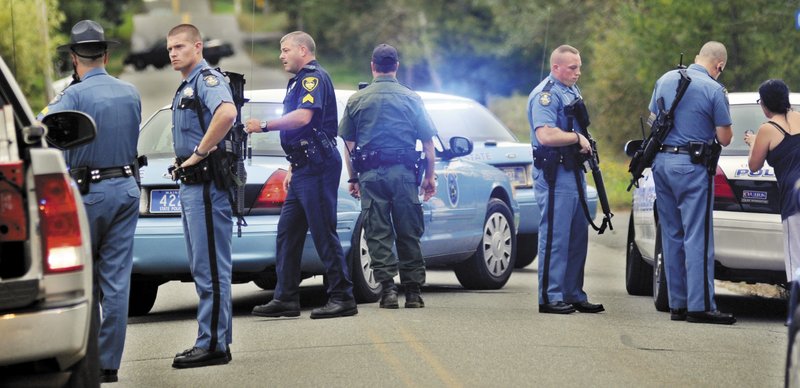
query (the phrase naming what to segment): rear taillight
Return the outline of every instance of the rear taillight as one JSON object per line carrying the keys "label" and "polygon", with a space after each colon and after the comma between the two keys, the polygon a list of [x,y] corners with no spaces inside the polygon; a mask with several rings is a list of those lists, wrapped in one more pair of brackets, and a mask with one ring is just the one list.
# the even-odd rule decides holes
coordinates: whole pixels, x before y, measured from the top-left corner
{"label": "rear taillight", "polygon": [[729,183],[723,171],[720,167],[717,167],[715,176],[714,177],[714,196],[715,206],[732,204],[734,205],[738,205],[737,200]]}
{"label": "rear taillight", "polygon": [[45,273],[57,273],[81,270],[83,266],[80,252],[82,243],[81,232],[76,201],[67,176],[63,174],[44,174],[35,176],[35,182],[43,251],[44,256]]}
{"label": "rear taillight", "polygon": [[273,209],[280,208],[283,204],[286,198],[286,191],[284,190],[283,183],[288,173],[286,170],[278,169],[268,178],[261,190],[253,205],[253,209]]}

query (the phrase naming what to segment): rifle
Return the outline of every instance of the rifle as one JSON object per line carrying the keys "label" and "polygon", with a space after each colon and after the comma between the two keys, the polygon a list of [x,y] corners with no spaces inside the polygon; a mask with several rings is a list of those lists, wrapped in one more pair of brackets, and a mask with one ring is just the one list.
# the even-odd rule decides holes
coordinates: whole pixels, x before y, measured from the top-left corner
{"label": "rifle", "polygon": [[230,188],[233,192],[231,196],[233,215],[237,217],[237,236],[241,238],[241,228],[248,225],[243,217],[244,213],[244,202],[245,186],[247,175],[244,164],[245,155],[247,154],[247,134],[242,123],[241,114],[242,108],[247,99],[244,98],[244,90],[245,80],[243,74],[228,72],[222,73],[227,77],[231,90],[234,104],[237,111],[237,115],[232,128],[229,133],[230,141],[230,149],[226,146],[226,153],[236,160],[231,166],[231,177],[234,183]]}
{"label": "rifle", "polygon": [[[656,154],[658,153],[674,123],[674,112],[691,82],[691,78],[687,74],[685,68],[682,64],[683,53],[681,56],[681,61],[678,66],[680,77],[676,91],[676,95],[669,110],[665,110],[665,105],[663,97],[659,97],[657,101],[658,112],[655,118],[650,122],[651,126],[649,137],[644,138],[644,125],[642,124],[643,139],[635,151],[628,150],[633,153],[629,167],[632,178],[627,190],[630,191],[633,186],[639,187],[637,182],[643,175],[643,171],[647,168],[651,167]],[[626,149],[631,145],[636,143],[630,142],[626,145]]]}
{"label": "rifle", "polygon": [[[604,232],[606,227],[613,231],[613,226],[611,222],[613,215],[610,209],[608,198],[601,170],[599,166],[600,161],[597,149],[597,144],[588,131],[588,127],[590,124],[588,112],[582,98],[578,97],[571,103],[565,106],[565,113],[568,118],[571,129],[576,130],[572,124],[573,120],[577,121],[580,127],[578,132],[589,140],[592,150],[591,155],[587,155],[576,152],[576,157],[583,157],[583,162],[588,166],[591,171],[601,208],[604,215],[601,226],[597,227],[588,215],[588,208],[584,209],[587,216],[593,228],[600,234]],[[579,144],[574,147],[580,148]]]}

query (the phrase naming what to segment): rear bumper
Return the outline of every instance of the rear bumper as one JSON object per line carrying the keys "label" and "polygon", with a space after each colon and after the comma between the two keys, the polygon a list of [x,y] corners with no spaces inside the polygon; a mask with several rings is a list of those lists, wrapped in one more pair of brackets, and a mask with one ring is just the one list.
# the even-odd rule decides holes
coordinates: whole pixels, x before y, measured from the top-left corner
{"label": "rear bumper", "polygon": [[783,234],[780,214],[747,213],[722,211],[714,211],[715,260],[726,268],[785,272],[783,242]]}
{"label": "rear bumper", "polygon": [[31,310],[23,312],[0,314],[0,345],[0,365],[10,365],[28,362],[55,358],[64,370],[82,358],[86,351],[87,338],[91,319],[91,313],[88,300],[83,300],[75,304],[54,308]]}

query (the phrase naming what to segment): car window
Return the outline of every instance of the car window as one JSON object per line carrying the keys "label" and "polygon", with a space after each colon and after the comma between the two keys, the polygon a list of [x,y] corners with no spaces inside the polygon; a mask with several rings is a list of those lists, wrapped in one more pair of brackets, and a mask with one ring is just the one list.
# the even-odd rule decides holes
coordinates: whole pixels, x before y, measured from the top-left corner
{"label": "car window", "polygon": [[[722,155],[739,156],[747,156],[749,153],[749,148],[743,141],[745,131],[750,130],[755,132],[761,124],[767,121],[762,109],[759,104],[754,103],[750,104],[736,104],[730,106],[730,110],[732,122],[733,138],[729,146],[723,148]],[[799,110],[800,106],[795,105],[792,109]]]}
{"label": "car window", "polygon": [[443,142],[448,143],[450,138],[454,136],[464,136],[475,142],[491,141],[516,142],[516,138],[508,129],[483,106],[477,103],[464,101],[454,101],[433,100],[425,102],[426,108],[434,123]]}
{"label": "car window", "polygon": [[[158,112],[143,126],[138,143],[138,151],[140,155],[174,155],[172,131],[172,119],[171,110],[163,109]],[[285,154],[280,145],[280,139],[278,131],[264,134],[258,134],[251,136],[251,144],[254,155],[275,156],[284,156]],[[264,120],[273,120],[279,118],[283,112],[282,104],[274,103],[246,103],[242,110],[242,122],[246,122],[251,116]]]}

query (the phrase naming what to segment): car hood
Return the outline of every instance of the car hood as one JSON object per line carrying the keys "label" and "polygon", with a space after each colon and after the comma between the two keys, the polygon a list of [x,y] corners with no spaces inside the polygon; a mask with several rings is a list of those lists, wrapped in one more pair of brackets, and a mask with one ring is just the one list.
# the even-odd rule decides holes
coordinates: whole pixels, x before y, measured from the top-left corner
{"label": "car hood", "polygon": [[472,153],[466,156],[462,157],[462,159],[482,162],[493,165],[528,164],[532,163],[531,145],[517,142],[474,141],[474,149]]}

